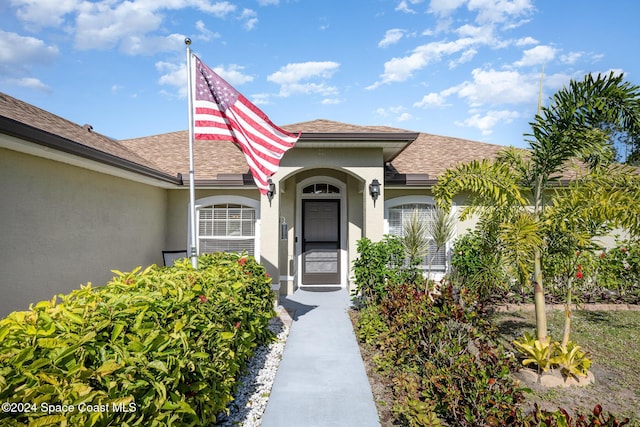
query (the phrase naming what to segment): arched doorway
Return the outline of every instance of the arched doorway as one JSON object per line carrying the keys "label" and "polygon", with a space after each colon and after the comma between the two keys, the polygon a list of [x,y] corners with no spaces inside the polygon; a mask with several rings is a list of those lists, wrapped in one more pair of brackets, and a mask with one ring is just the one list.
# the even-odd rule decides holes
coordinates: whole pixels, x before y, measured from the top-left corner
{"label": "arched doorway", "polygon": [[318,176],[304,180],[297,184],[297,196],[298,216],[297,221],[299,233],[296,237],[296,247],[298,270],[298,286],[318,286],[329,285],[333,286],[346,284],[347,264],[346,188],[346,184],[338,179],[326,176]]}

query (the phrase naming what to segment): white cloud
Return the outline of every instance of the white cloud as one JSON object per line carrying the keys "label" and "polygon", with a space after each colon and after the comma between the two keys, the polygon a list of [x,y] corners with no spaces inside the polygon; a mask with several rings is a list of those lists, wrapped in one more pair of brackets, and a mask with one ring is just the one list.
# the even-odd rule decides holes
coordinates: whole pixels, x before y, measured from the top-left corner
{"label": "white cloud", "polygon": [[128,2],[120,4],[113,9],[106,3],[84,3],[80,9],[76,21],[76,29],[75,44],[77,48],[82,50],[91,49],[110,49],[121,46],[126,50],[130,50],[127,44],[138,39],[143,39],[145,34],[156,30],[162,22],[162,17],[149,8],[140,7],[133,3]]}
{"label": "white cloud", "polygon": [[524,50],[521,60],[515,62],[514,65],[518,67],[530,66],[543,64],[548,62],[554,59],[558,50],[550,46],[540,45],[528,50]]}
{"label": "white cloud", "polygon": [[405,30],[399,29],[392,29],[386,31],[384,38],[378,43],[378,47],[387,47],[396,43],[400,41],[404,35]]}
{"label": "white cloud", "polygon": [[175,51],[179,51],[184,48],[184,44],[185,36],[181,34],[173,34],[166,36],[137,36],[133,35],[123,40],[121,44],[121,52],[131,55],[152,55],[159,52]]}
{"label": "white cloud", "polygon": [[384,108],[382,107],[375,110],[376,115],[383,117],[393,117],[394,121],[400,122],[407,121],[413,119],[412,115],[406,111],[408,109],[403,106],[400,105],[396,106],[392,106]]}
{"label": "white cloud", "polygon": [[31,77],[24,77],[22,78],[12,78],[4,80],[5,83],[12,86],[18,86],[27,88],[37,90],[48,93],[51,92],[51,88],[38,79]]}
{"label": "white cloud", "polygon": [[246,30],[252,30],[258,22],[257,14],[254,10],[245,8],[246,9],[243,9],[242,13],[238,19],[245,22],[243,25]]}
{"label": "white cloud", "polygon": [[297,82],[306,79],[315,77],[330,78],[339,67],[339,63],[328,61],[322,62],[315,62],[295,63],[289,64],[283,67],[278,71],[269,76],[267,80],[280,84],[285,84]]}
{"label": "white cloud", "polygon": [[417,4],[421,3],[422,0],[401,0],[397,7],[394,9],[397,11],[405,13],[415,14],[417,12],[411,8],[410,4],[414,5]]}
{"label": "white cloud", "polygon": [[291,63],[283,67],[278,71],[268,76],[267,80],[280,85],[280,96],[288,96],[298,93],[308,94],[317,93],[327,96],[337,94],[338,90],[335,87],[326,85],[323,81],[319,83],[309,82],[302,82],[308,80],[317,79],[324,80],[328,79],[336,72],[340,65],[339,63],[328,61],[320,62]]}
{"label": "white cloud", "polygon": [[323,105],[334,105],[339,104],[343,102],[343,100],[338,98],[326,98],[321,101],[322,106]]}
{"label": "white cloud", "polygon": [[261,94],[255,94],[251,96],[251,102],[255,104],[256,105],[267,105],[271,103],[270,99],[272,95],[263,93]]}
{"label": "white cloud", "polygon": [[538,44],[539,42],[535,39],[533,37],[527,36],[528,37],[521,38],[517,40],[516,39],[515,45],[518,46],[525,46],[534,44]]}
{"label": "white cloud", "polygon": [[186,86],[187,76],[186,63],[179,63],[179,64],[160,61],[155,64],[156,69],[163,74],[157,82],[161,85],[167,85],[172,86],[178,89],[178,95],[182,98],[187,97],[187,84]]}
{"label": "white cloud", "polygon": [[568,52],[570,53],[566,54],[560,56],[560,60],[562,63],[571,65],[574,64],[579,60],[585,56],[585,52]]}
{"label": "white cloud", "polygon": [[240,65],[235,64],[231,64],[226,67],[221,66],[213,67],[214,71],[230,84],[233,86],[237,86],[253,81],[254,77],[243,73],[244,67]]}
{"label": "white cloud", "polygon": [[195,25],[197,30],[200,32],[200,35],[196,37],[200,40],[205,41],[209,41],[213,39],[216,39],[221,37],[219,33],[215,32],[212,31],[208,29],[203,21],[199,20],[198,20]]}
{"label": "white cloud", "polygon": [[81,0],[12,0],[11,5],[17,8],[16,15],[21,21],[28,23],[37,27],[41,27],[54,26],[58,27],[63,25],[65,21],[65,15],[72,13],[78,8]]}
{"label": "white cloud", "polygon": [[[118,48],[124,52],[132,54],[149,53],[174,50],[170,35],[153,34],[162,30],[162,24],[166,17],[166,11],[192,8],[219,18],[223,18],[237,11],[237,6],[227,1],[197,0],[133,0],[129,1],[103,0],[98,1],[70,0],[12,0],[11,4],[16,8],[16,16],[22,21],[33,27],[57,27],[74,36],[76,48],[81,50]],[[257,14],[250,9],[244,9],[238,16],[246,29],[251,29],[257,24]],[[204,25],[196,26],[202,33],[203,38],[210,39],[214,33],[204,31]]]}
{"label": "white cloud", "polygon": [[54,62],[59,56],[59,50],[57,46],[45,44],[42,40],[32,37],[24,36],[11,32],[7,32],[0,30],[0,75],[9,78],[5,81],[9,84],[41,90],[48,90],[47,86],[39,80],[34,78],[30,77],[32,67],[36,65],[48,65]]}
{"label": "white cloud", "polygon": [[448,15],[452,13],[456,9],[463,5],[468,0],[431,0],[430,4],[429,11],[438,15]]}
{"label": "white cloud", "polygon": [[409,120],[413,119],[413,116],[409,113],[405,112],[399,115],[396,120],[400,122],[408,121]]}
{"label": "white cloud", "polygon": [[414,107],[443,107],[448,105],[445,102],[447,98],[440,93],[429,93],[422,98],[422,100],[413,104]]}
{"label": "white cloud", "polygon": [[25,64],[49,64],[59,56],[59,49],[53,45],[46,45],[44,41],[30,36],[23,36],[19,34],[0,30],[0,67],[10,67],[14,66],[21,67]]}
{"label": "white cloud", "polygon": [[515,119],[520,117],[519,112],[505,110],[495,111],[491,110],[483,115],[475,114],[461,122],[454,123],[459,126],[476,128],[481,131],[482,135],[490,135],[493,131],[494,127],[499,124],[509,124]]}
{"label": "white cloud", "polygon": [[513,20],[528,15],[533,12],[534,8],[531,0],[469,0],[467,8],[471,11],[477,11],[476,22],[483,24],[494,24],[508,22],[512,26],[516,24]]}
{"label": "white cloud", "polygon": [[477,50],[472,48],[465,51],[460,55],[460,57],[456,59],[449,62],[449,68],[452,69],[456,67],[461,64],[466,63],[470,61],[475,57],[478,52]]}
{"label": "white cloud", "polygon": [[280,4],[279,3],[279,0],[258,0],[258,4],[261,6],[276,5]]}
{"label": "white cloud", "polygon": [[539,89],[539,77],[531,74],[522,74],[516,71],[503,71],[475,69],[472,72],[473,81],[467,81],[458,86],[454,89],[457,93],[459,97],[466,99],[470,106],[475,106],[485,105],[518,104],[535,102]]}
{"label": "white cloud", "polygon": [[381,80],[366,88],[373,89],[383,84],[395,82],[401,82],[409,79],[417,71],[434,62],[440,61],[443,55],[450,55],[469,48],[476,42],[473,38],[462,38],[455,41],[449,42],[434,42],[419,46],[408,56],[397,58],[393,58],[384,64],[384,73],[380,76]]}
{"label": "white cloud", "polygon": [[[171,86],[177,89],[178,97],[187,97],[187,91],[186,84],[187,78],[186,63],[176,63],[161,61],[155,63],[156,70],[162,74],[158,81],[159,85],[164,85]],[[235,87],[240,86],[245,83],[253,81],[254,77],[243,73],[244,67],[236,64],[231,64],[227,66],[221,66],[212,67],[213,70],[230,84]]]}

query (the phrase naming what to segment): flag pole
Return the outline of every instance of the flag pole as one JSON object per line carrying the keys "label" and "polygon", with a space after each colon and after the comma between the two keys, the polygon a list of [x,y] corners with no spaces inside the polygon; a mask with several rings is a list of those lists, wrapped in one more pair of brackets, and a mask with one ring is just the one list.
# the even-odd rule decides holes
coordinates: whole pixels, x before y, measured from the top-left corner
{"label": "flag pole", "polygon": [[194,167],[194,163],[193,142],[194,138],[193,121],[193,99],[191,61],[191,48],[190,50],[191,39],[187,38],[185,40],[187,60],[188,100],[189,140],[189,173],[190,195],[190,222],[191,226],[190,245],[190,256],[194,269],[198,269],[197,250],[196,241],[197,237],[196,230],[195,188]]}

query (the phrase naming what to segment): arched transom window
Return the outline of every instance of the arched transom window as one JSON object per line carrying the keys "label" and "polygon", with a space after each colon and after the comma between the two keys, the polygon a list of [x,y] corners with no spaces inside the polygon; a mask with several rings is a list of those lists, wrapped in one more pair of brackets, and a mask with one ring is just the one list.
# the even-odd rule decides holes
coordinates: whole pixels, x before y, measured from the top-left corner
{"label": "arched transom window", "polygon": [[198,209],[198,245],[199,253],[228,252],[240,252],[245,251],[251,255],[255,255],[256,239],[256,208],[240,204],[220,203],[209,206],[203,206]]}
{"label": "arched transom window", "polygon": [[333,185],[325,183],[318,183],[312,184],[307,186],[303,188],[303,194],[340,194],[340,189]]}

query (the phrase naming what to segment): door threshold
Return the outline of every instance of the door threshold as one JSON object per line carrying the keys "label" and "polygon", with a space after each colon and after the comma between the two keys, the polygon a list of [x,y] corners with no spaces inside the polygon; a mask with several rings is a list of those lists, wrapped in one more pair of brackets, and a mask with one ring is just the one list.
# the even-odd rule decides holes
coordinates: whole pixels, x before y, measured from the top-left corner
{"label": "door threshold", "polygon": [[305,291],[316,292],[328,292],[341,290],[346,288],[344,286],[337,284],[315,284],[311,285],[300,285],[300,289]]}

